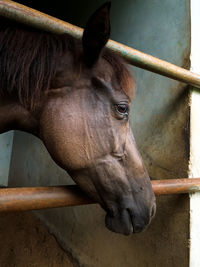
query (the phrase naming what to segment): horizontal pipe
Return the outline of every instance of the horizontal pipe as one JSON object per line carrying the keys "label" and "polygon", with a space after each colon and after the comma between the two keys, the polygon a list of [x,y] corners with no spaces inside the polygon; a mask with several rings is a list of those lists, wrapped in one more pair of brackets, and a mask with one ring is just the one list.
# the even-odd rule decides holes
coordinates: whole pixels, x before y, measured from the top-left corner
{"label": "horizontal pipe", "polygon": [[75,184],[70,186],[58,186],[36,187],[9,188],[4,188],[0,189],[0,212],[19,211],[35,210],[42,209],[62,207],[69,206],[83,205],[93,203]]}
{"label": "horizontal pipe", "polygon": [[[137,50],[120,43],[116,42],[112,40],[108,40],[107,47],[121,55],[128,63],[136,66],[167,77],[190,84],[200,89],[200,75],[194,73],[163,60],[157,58],[147,54],[141,52]],[[63,33],[67,33],[75,37],[80,39],[82,35],[83,31],[81,28],[48,15],[33,9],[14,2],[9,0],[0,0],[0,15],[16,21],[19,21],[25,24],[48,31],[59,34]]]}
{"label": "horizontal pipe", "polygon": [[155,180],[151,181],[155,195],[168,195],[175,194],[190,193],[194,193],[200,191],[200,178],[184,178],[180,179],[175,179],[159,180]]}
{"label": "horizontal pipe", "polygon": [[[63,207],[72,206],[91,204],[96,203],[90,199],[75,185],[69,186],[59,186],[37,187],[10,188],[0,189],[0,212],[24,211]],[[200,178],[193,179],[182,179],[160,180],[156,180],[152,181],[153,189],[156,195],[178,194],[185,193],[192,193],[200,191]]]}

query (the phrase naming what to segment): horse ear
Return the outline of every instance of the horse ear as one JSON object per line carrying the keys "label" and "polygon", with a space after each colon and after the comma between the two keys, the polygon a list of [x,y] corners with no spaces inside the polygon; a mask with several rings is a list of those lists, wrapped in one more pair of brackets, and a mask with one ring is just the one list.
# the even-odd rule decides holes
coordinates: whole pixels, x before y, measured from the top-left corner
{"label": "horse ear", "polygon": [[110,20],[109,16],[111,4],[111,2],[107,2],[101,6],[89,19],[87,23],[83,34],[82,41],[84,55],[86,63],[90,67],[95,64],[99,57],[100,53],[102,49],[106,44],[109,39],[110,35]]}

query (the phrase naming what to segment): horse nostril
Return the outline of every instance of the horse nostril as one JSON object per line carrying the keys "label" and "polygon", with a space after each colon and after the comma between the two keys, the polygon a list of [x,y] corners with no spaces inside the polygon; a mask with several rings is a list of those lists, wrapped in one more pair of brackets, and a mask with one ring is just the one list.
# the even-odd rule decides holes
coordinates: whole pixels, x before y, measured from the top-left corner
{"label": "horse nostril", "polygon": [[154,216],[156,212],[156,203],[154,203],[152,207],[151,214],[151,218],[154,217]]}

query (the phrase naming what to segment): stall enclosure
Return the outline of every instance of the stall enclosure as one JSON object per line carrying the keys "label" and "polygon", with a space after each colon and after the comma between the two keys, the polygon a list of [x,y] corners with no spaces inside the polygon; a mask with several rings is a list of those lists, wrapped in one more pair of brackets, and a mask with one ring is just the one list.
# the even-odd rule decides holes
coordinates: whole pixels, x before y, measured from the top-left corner
{"label": "stall enclosure", "polygon": [[[109,232],[104,225],[104,213],[97,205],[81,207],[66,208],[37,212],[36,214],[41,218],[65,249],[69,251],[78,259],[81,264],[91,266],[188,266],[189,260],[188,238],[189,234],[189,199],[187,195],[157,198],[158,205],[156,217],[149,228],[143,234],[126,237]],[[189,145],[189,101],[187,85],[137,68],[132,68],[132,72],[136,79],[137,87],[137,94],[133,105],[131,122],[138,146],[151,176],[160,179],[169,178],[188,177]],[[112,29],[112,39],[126,44],[137,49],[168,61],[185,68],[190,68],[190,1],[180,0],[158,1],[152,0],[138,1],[140,0],[122,2],[118,0],[113,0],[112,5],[111,17]],[[52,161],[40,141],[31,135],[15,131],[10,171],[9,186],[36,186],[72,183],[71,179]],[[32,7],[58,17],[77,25],[84,26],[88,16],[104,1],[93,1],[72,1],[66,10],[61,1],[58,6],[41,6],[33,3]],[[28,1],[19,1],[28,5]]]}

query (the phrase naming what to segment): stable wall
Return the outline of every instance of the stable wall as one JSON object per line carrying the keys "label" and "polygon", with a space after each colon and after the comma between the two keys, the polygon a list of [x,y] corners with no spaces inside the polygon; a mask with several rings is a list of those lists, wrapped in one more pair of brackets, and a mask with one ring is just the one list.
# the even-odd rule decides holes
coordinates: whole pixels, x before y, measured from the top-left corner
{"label": "stable wall", "polygon": [[49,234],[48,231],[41,221],[37,218],[30,212],[24,212],[22,213],[7,213],[0,217],[0,266],[3,267],[79,267],[76,263],[59,245],[56,241],[55,237]]}
{"label": "stable wall", "polygon": [[[194,88],[191,88],[190,101],[190,110],[191,108],[190,115],[190,156],[189,173],[189,177],[194,178],[200,177],[200,125],[199,121],[200,115],[200,91]],[[189,267],[199,267],[200,265],[199,245],[200,239],[200,191],[194,194],[190,194],[190,263]],[[200,8],[200,4],[199,0],[191,0],[191,71],[200,74],[200,49],[199,51],[200,43],[200,37],[199,33],[200,19],[199,14]]]}
{"label": "stable wall", "polygon": [[13,131],[9,131],[11,132],[5,133],[0,135],[0,187],[3,187],[8,185],[9,172],[10,166],[11,155],[12,151],[13,137]]}
{"label": "stable wall", "polygon": [[[188,240],[189,234],[189,199],[187,195],[180,196],[157,197],[157,214],[150,227],[143,233],[127,237],[109,232],[104,225],[104,212],[98,205],[64,208],[37,212],[37,215],[41,218],[65,249],[71,252],[83,266],[107,267],[130,266],[137,267],[144,266],[153,267],[158,266],[183,267],[188,266],[189,260]],[[162,179],[167,178],[188,177],[188,145],[189,141],[188,130],[189,113],[188,96],[186,85],[164,77],[133,67],[132,71],[137,83],[137,92],[133,107],[131,121],[136,141],[144,159],[148,170],[152,177]],[[190,11],[189,0],[170,0],[166,1],[146,0],[142,1],[136,0],[119,1],[113,0],[111,13],[112,31],[112,39],[119,41],[135,48],[183,67],[189,68],[190,44]],[[51,159],[41,141],[30,135],[16,131],[15,133],[10,173],[9,186],[33,186],[65,184],[72,184],[71,180],[64,171],[59,168]],[[96,1],[74,1],[69,4],[68,8],[51,6],[40,6],[42,10],[78,25],[84,26],[89,14],[104,1]]]}

